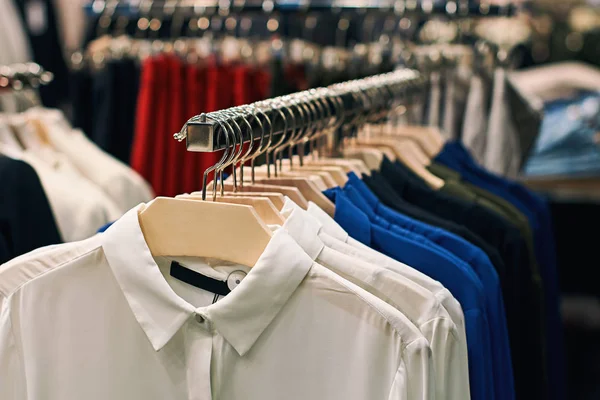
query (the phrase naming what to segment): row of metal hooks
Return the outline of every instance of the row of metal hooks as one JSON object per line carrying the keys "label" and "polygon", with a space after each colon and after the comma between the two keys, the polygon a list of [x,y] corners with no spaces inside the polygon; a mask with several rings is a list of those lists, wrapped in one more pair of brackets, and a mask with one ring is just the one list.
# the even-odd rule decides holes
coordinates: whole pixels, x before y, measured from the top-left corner
{"label": "row of metal hooks", "polygon": [[[342,138],[352,136],[362,124],[380,124],[393,118],[399,113],[406,114],[410,105],[416,102],[424,93],[426,81],[418,71],[405,68],[396,71],[341,83],[324,88],[313,89],[214,112],[201,114],[189,119],[174,137],[178,141],[186,140],[187,151],[209,152],[224,149],[224,154],[216,164],[205,171],[203,176],[202,195],[205,200],[208,176],[214,171],[222,184],[220,192],[224,192],[223,171],[233,165],[233,186],[237,189],[236,166],[240,166],[240,185],[243,185],[243,165],[250,163],[252,174],[250,181],[254,182],[254,168],[256,159],[264,154],[269,178],[271,162],[276,178],[278,173],[277,162],[281,171],[283,155],[287,149],[291,168],[295,149],[301,166],[306,147],[318,156],[319,147],[324,148],[323,140],[333,136],[335,143],[342,143]],[[216,178],[213,187],[213,199],[216,198]]]}

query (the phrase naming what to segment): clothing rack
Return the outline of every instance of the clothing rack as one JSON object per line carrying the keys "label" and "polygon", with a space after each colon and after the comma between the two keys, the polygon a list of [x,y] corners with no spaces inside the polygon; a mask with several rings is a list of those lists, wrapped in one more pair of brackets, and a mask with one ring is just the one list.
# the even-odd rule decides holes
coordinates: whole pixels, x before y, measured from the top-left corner
{"label": "clothing rack", "polygon": [[212,152],[230,147],[226,127],[241,127],[250,125],[252,129],[237,129],[244,143],[263,138],[266,124],[271,133],[270,140],[276,141],[288,133],[292,134],[304,130],[324,128],[335,129],[342,127],[347,131],[359,121],[376,121],[382,117],[399,102],[412,105],[422,95],[426,80],[418,71],[405,68],[396,71],[341,83],[324,88],[312,89],[251,104],[210,113],[204,113],[189,119],[178,133],[174,133],[174,138],[179,141],[186,140],[187,151],[204,152]]}
{"label": "clothing rack", "polygon": [[53,73],[43,70],[45,69],[38,64],[34,63],[24,63],[20,64],[16,64],[0,66],[0,91],[10,90],[17,91],[28,89],[36,89],[42,86],[48,85],[53,79]]}
{"label": "clothing rack", "polygon": [[155,10],[173,11],[178,8],[187,10],[197,15],[211,9],[226,9],[237,12],[246,11],[252,11],[275,12],[279,13],[321,11],[333,10],[338,11],[364,9],[372,10],[393,11],[400,14],[405,13],[416,13],[426,15],[439,15],[451,17],[502,16],[512,16],[519,10],[512,2],[505,5],[494,5],[487,1],[460,0],[456,1],[412,0],[397,1],[391,0],[380,0],[376,1],[368,0],[356,1],[340,0],[319,0],[305,1],[281,0],[277,1],[249,0],[233,0],[229,1],[207,0],[200,1],[186,0],[121,1],[117,0],[110,1],[98,0],[93,0],[85,6],[86,13],[90,16],[102,16],[108,9],[110,13],[132,17],[139,16]]}

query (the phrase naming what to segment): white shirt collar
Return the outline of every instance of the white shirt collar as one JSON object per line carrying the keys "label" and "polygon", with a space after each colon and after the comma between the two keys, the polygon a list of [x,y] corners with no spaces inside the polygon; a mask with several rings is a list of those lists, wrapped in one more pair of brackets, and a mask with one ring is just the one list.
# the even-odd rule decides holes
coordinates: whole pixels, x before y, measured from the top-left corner
{"label": "white shirt collar", "polygon": [[143,203],[128,212],[108,229],[102,236],[102,246],[109,264],[122,291],[135,317],[157,352],[164,346],[193,314],[201,315],[234,347],[240,356],[248,351],[286,303],[311,268],[313,262],[293,239],[282,229],[276,231],[256,264],[236,289],[214,304],[196,308],[177,295],[163,277],[146,243],[139,222],[138,213],[146,207]]}
{"label": "white shirt collar", "polygon": [[339,240],[347,242],[349,237],[348,233],[332,218],[324,211],[320,208],[313,202],[309,202],[307,212],[318,220],[323,226],[323,231]]}
{"label": "white shirt collar", "polygon": [[322,224],[315,218],[310,215],[290,199],[286,197],[284,204],[281,212],[286,219],[282,227],[304,250],[314,261],[315,261],[325,246],[323,242],[317,237],[322,228]]}

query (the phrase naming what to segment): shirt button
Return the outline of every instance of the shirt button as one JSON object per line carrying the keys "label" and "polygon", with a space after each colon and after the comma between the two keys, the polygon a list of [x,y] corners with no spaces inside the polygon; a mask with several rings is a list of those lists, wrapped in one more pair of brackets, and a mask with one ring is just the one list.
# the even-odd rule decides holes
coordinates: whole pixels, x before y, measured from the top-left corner
{"label": "shirt button", "polygon": [[233,272],[229,275],[227,279],[227,283],[229,290],[234,290],[241,282],[245,277],[247,274],[243,271],[238,270]]}
{"label": "shirt button", "polygon": [[196,321],[201,324],[205,322],[205,318],[201,315],[200,314],[196,314],[195,317]]}

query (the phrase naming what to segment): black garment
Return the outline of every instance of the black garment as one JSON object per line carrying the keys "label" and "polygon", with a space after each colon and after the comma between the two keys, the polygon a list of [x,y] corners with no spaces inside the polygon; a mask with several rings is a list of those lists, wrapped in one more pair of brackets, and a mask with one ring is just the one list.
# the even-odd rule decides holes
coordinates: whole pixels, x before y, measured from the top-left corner
{"label": "black garment", "polygon": [[[597,268],[591,267],[597,258],[598,237],[596,233],[600,224],[600,204],[592,200],[578,199],[557,199],[550,200],[550,209],[553,221],[558,265],[560,287],[562,295],[595,299],[600,298],[600,289],[597,276]],[[600,398],[600,362],[600,332],[596,329],[592,329],[580,315],[588,315],[591,322],[595,320],[593,309],[586,302],[577,307],[569,307],[562,315],[567,322],[565,326],[565,338],[568,378],[568,399],[580,399],[591,400]]]}
{"label": "black garment", "polygon": [[73,72],[72,71],[69,83],[70,97],[72,101],[73,111],[72,123],[73,127],[80,129],[88,135],[92,133],[94,124],[93,117],[92,92],[93,79],[92,74],[87,67]]}
{"label": "black garment", "polygon": [[561,293],[593,296],[600,297],[600,288],[598,284],[596,268],[590,268],[590,263],[597,258],[598,242],[597,230],[600,225],[600,204],[591,201],[581,200],[563,200],[555,199],[550,202],[550,209],[554,227],[558,269]]}
{"label": "black garment", "polygon": [[87,70],[83,70],[74,72],[71,90],[74,101],[73,125],[82,129],[99,147],[128,165],[134,133],[134,128],[140,75],[139,68],[134,60],[128,59],[109,61],[101,70],[91,73]]}
{"label": "black garment", "polygon": [[11,258],[11,253],[8,247],[7,242],[2,233],[0,233],[0,265],[6,261],[10,260],[12,257]]}
{"label": "black garment", "polygon": [[113,131],[109,141],[107,151],[128,165],[134,134],[135,119],[140,78],[140,69],[138,64],[132,59],[124,59],[116,65],[114,82],[113,101],[116,105],[115,110]]}
{"label": "black garment", "polygon": [[91,88],[92,88],[92,130],[87,132],[88,136],[102,149],[107,151],[109,139],[112,134],[111,130],[114,125],[114,113],[116,106],[113,100],[114,94],[114,69],[116,68],[113,62],[108,62],[103,68],[96,72],[93,76]]}
{"label": "black garment", "polygon": [[61,239],[49,204],[38,177],[33,168],[24,162],[0,156],[0,200],[0,264],[35,249],[44,246],[61,243]]}
{"label": "black garment", "polygon": [[483,250],[489,258],[499,275],[506,276],[506,268],[497,250],[495,249],[476,234],[463,226],[457,224],[443,218],[441,218],[407,202],[398,195],[384,178],[377,173],[372,176],[363,176],[363,180],[380,200],[383,203],[389,207],[405,215],[430,225],[438,227],[457,235]]}
{"label": "black garment", "polygon": [[59,39],[59,35],[54,4],[53,0],[15,0],[16,5],[21,13],[23,24],[32,48],[34,60],[46,70],[53,73],[54,78],[50,85],[40,87],[40,93],[43,104],[48,107],[57,107],[67,101],[68,91],[68,71]]}
{"label": "black garment", "polygon": [[498,215],[474,203],[469,203],[429,188],[407,168],[384,157],[381,167],[381,174],[404,200],[416,206],[423,208],[436,215],[462,225],[480,236],[498,251],[507,268],[505,277],[500,276],[507,315],[517,399],[546,399],[548,387],[545,358],[545,346],[543,296],[542,281],[538,274],[533,271],[527,246],[518,229]]}

